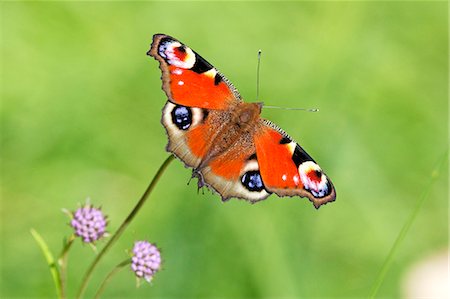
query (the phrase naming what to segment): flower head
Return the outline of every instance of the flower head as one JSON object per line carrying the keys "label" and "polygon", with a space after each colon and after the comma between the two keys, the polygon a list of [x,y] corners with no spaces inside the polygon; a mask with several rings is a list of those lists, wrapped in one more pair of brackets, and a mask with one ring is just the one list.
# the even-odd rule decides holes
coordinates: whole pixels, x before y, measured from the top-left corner
{"label": "flower head", "polygon": [[146,241],[137,241],[134,246],[132,259],[131,268],[135,274],[139,278],[143,278],[149,282],[153,279],[154,274],[160,269],[161,263],[161,258],[159,249],[154,245]]}
{"label": "flower head", "polygon": [[72,214],[73,218],[70,224],[75,231],[75,235],[81,237],[82,241],[86,243],[92,243],[98,240],[105,235],[107,222],[106,217],[100,209],[94,208],[91,204],[87,203],[79,208]]}

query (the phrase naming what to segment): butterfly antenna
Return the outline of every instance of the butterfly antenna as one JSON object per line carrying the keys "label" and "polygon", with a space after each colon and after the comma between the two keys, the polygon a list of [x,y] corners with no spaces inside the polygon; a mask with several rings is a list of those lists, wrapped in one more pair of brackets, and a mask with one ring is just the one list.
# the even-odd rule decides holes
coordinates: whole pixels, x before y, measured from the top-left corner
{"label": "butterfly antenna", "polygon": [[261,49],[259,50],[258,51],[257,66],[256,83],[256,101],[258,101],[259,97],[259,93],[260,75],[260,71],[261,53],[262,53]]}
{"label": "butterfly antenna", "polygon": [[311,112],[317,112],[320,110],[317,108],[296,108],[284,107],[272,106],[268,106],[264,105],[264,108],[278,109],[287,110],[297,110]]}

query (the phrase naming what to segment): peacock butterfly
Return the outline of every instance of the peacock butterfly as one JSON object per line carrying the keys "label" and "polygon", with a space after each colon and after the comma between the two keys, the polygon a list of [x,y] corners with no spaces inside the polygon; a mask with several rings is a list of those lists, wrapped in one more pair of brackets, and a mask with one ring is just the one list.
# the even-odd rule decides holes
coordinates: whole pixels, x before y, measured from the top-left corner
{"label": "peacock butterfly", "polygon": [[166,130],[169,141],[166,149],[184,162],[187,167],[193,168],[193,176],[198,178],[199,189],[206,185],[221,195],[223,201],[233,198],[238,198],[255,202],[265,199],[272,193],[282,196],[296,196],[307,197],[317,209],[323,204],[335,200],[336,193],[332,183],[316,162],[294,141],[280,128],[270,121],[260,117],[263,103],[245,103],[236,89],[227,78],[197,53],[173,37],[162,34],[155,34],[148,54],[156,59],[162,72],[162,88],[169,98],[162,111],[162,123]]}

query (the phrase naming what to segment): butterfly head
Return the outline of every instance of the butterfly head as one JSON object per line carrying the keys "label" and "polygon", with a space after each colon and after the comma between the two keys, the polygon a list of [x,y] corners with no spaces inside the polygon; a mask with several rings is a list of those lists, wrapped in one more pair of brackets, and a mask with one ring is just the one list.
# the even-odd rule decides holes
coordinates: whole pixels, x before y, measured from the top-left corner
{"label": "butterfly head", "polygon": [[233,112],[233,116],[234,120],[235,123],[239,124],[239,127],[244,127],[252,125],[259,119],[261,112],[262,107],[262,103],[247,103],[241,102],[238,106]]}

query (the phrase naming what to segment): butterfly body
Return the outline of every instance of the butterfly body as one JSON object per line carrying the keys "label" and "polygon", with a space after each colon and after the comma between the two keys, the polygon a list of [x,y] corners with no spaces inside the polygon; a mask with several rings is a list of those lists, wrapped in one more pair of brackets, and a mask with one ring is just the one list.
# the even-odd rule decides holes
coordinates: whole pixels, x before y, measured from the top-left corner
{"label": "butterfly body", "polygon": [[164,107],[161,121],[165,128],[169,139],[167,150],[184,162],[187,167],[193,168],[193,175],[199,179],[199,187],[206,185],[221,195],[222,199],[239,198],[254,202],[264,199],[273,193],[283,196],[297,196],[308,197],[316,207],[335,199],[335,191],[331,182],[321,169],[307,153],[283,131],[271,122],[261,118],[262,103],[249,103],[243,102],[239,93],[229,81],[216,69],[204,59],[188,47],[170,36],[159,34],[154,36],[152,45],[148,54],[159,61],[162,72],[163,89],[169,99]]}
{"label": "butterfly body", "polygon": [[240,144],[242,137],[249,138],[252,136],[254,131],[258,125],[260,119],[261,105],[254,103],[247,103],[241,102],[228,112],[220,112],[220,121],[222,125],[215,133],[214,137],[210,139],[210,144],[206,153],[197,169],[202,169],[210,163],[212,159],[224,154],[235,146],[241,145]]}

